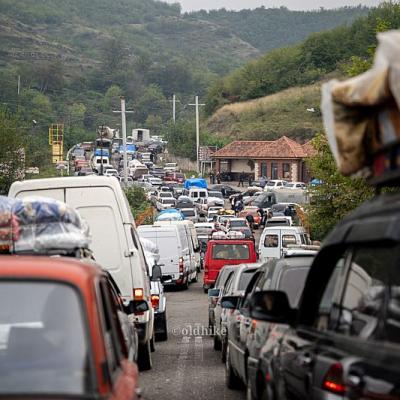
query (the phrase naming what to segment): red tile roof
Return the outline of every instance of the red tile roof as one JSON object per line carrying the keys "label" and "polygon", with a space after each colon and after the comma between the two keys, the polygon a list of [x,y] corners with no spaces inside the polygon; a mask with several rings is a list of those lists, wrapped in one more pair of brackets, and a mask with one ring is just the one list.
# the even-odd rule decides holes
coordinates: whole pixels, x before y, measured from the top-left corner
{"label": "red tile roof", "polygon": [[228,158],[273,159],[277,158],[288,159],[296,158],[297,159],[307,158],[311,144],[308,141],[304,146],[285,136],[284,136],[274,141],[235,141],[231,143],[214,153],[213,158]]}

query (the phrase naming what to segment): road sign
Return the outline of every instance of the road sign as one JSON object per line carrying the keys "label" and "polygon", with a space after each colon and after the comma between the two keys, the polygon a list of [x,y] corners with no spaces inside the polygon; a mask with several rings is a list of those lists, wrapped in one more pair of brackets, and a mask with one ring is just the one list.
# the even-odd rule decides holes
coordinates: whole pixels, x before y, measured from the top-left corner
{"label": "road sign", "polygon": [[215,146],[200,146],[199,151],[199,161],[202,162],[207,161],[211,161],[212,159],[212,155],[217,151],[217,147]]}

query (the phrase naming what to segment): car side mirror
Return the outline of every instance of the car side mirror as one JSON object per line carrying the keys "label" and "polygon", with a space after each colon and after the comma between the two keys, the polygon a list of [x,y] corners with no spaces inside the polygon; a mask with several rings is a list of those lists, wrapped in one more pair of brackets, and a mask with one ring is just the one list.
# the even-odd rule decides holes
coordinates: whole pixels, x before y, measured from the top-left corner
{"label": "car side mirror", "polygon": [[164,266],[159,264],[154,264],[152,268],[152,275],[151,280],[154,281],[160,281],[162,277],[162,271],[161,266]]}
{"label": "car side mirror", "polygon": [[276,291],[262,291],[254,293],[251,297],[249,305],[250,315],[252,319],[275,323],[292,324],[295,320],[296,311],[291,308],[286,292]]}
{"label": "car side mirror", "polygon": [[232,310],[236,309],[239,301],[239,297],[235,296],[223,296],[221,300],[221,307],[227,309],[232,309]]}
{"label": "car side mirror", "polygon": [[149,306],[147,302],[144,300],[133,300],[135,301],[130,301],[128,305],[124,305],[124,309],[125,313],[129,315],[132,314],[138,314],[143,313],[149,310]]}
{"label": "car side mirror", "polygon": [[208,292],[208,297],[218,297],[220,293],[220,289],[212,288],[214,289],[209,289]]}

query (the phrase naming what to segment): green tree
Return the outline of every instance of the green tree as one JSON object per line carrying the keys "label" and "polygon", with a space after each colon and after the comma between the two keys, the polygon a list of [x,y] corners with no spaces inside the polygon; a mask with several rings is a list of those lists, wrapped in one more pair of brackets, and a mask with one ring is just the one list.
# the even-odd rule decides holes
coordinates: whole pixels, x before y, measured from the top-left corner
{"label": "green tree", "polygon": [[320,179],[323,183],[311,188],[311,203],[308,209],[312,237],[316,240],[322,240],[326,235],[343,217],[362,203],[373,196],[373,191],[363,178],[357,178],[345,177],[339,172],[325,136],[319,133],[313,140],[313,145],[316,151],[316,155],[309,160],[309,167],[311,174],[314,178]]}
{"label": "green tree", "polygon": [[10,186],[14,181],[23,177],[25,165],[25,150],[24,146],[25,140],[25,134],[24,123],[19,115],[14,115],[7,111],[4,107],[0,107],[0,194],[7,195]]}

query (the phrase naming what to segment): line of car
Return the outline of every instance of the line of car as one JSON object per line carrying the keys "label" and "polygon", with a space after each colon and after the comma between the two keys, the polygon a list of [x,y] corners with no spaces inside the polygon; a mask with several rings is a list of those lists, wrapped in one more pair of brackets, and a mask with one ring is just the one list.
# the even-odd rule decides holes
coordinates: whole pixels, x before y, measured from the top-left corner
{"label": "line of car", "polygon": [[[225,365],[227,386],[232,389],[246,388],[247,399],[290,400],[323,399],[328,400],[355,399],[361,400],[384,399],[395,400],[400,398],[400,355],[399,338],[400,328],[398,263],[397,258],[399,243],[398,212],[399,196],[387,194],[365,204],[344,220],[331,232],[320,249],[287,247],[281,254],[257,264],[226,265],[221,269],[213,287],[209,291],[209,323],[214,335],[214,349],[221,351],[221,359]],[[271,228],[266,228],[259,246],[265,242]],[[285,233],[279,237],[283,241]]]}

